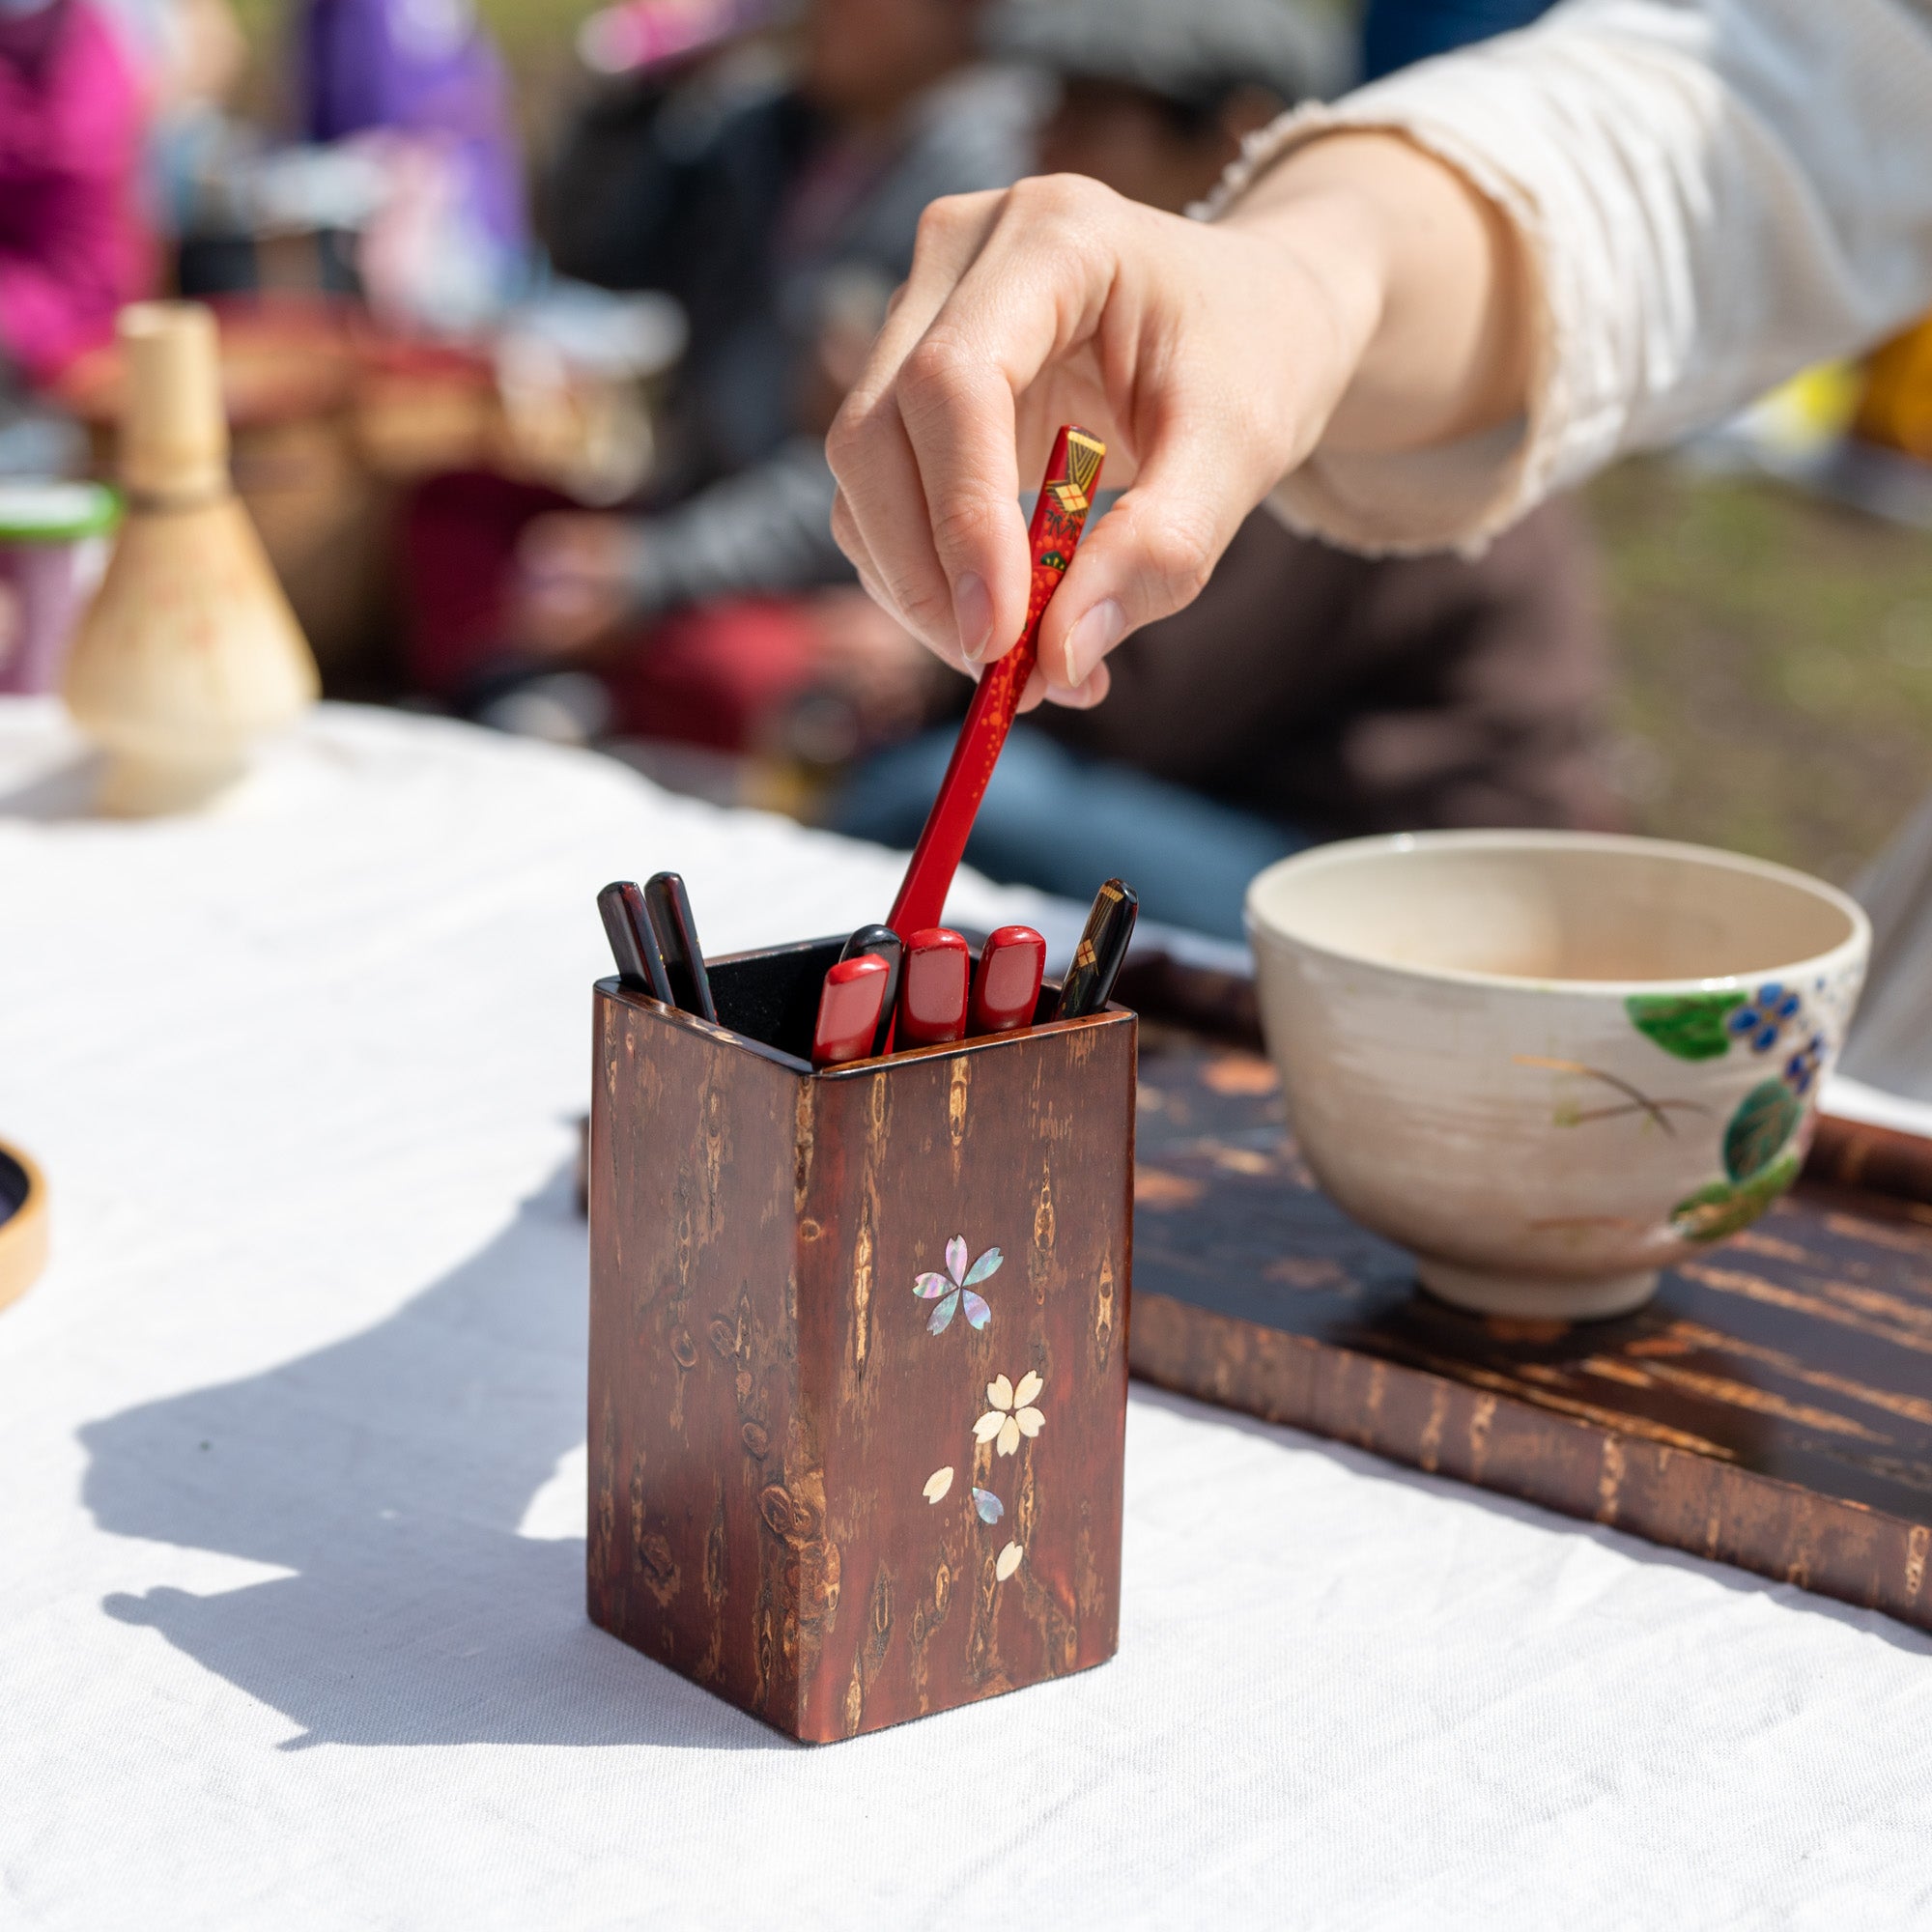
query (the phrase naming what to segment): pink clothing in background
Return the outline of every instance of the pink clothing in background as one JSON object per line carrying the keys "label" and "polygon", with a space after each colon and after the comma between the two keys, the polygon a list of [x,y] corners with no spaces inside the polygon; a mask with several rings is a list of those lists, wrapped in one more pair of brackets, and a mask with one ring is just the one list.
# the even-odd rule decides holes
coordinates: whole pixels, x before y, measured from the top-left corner
{"label": "pink clothing in background", "polygon": [[0,357],[37,384],[49,381],[80,353],[110,338],[117,308],[145,291],[152,252],[134,213],[142,132],[136,84],[107,23],[83,0],[57,0],[24,19],[0,18]]}

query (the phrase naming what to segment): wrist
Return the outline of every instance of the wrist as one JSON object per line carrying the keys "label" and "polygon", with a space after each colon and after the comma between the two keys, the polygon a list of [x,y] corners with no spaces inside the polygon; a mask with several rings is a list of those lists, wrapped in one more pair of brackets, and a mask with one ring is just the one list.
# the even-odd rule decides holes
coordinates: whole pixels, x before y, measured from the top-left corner
{"label": "wrist", "polygon": [[1313,284],[1329,312],[1339,349],[1353,365],[1368,354],[1381,329],[1390,298],[1390,251],[1379,203],[1357,184],[1302,163],[1300,155],[1267,175],[1222,217],[1221,224],[1286,257],[1296,277]]}
{"label": "wrist", "polygon": [[1345,410],[1359,374],[1384,333],[1391,301],[1395,248],[1384,203],[1376,189],[1373,166],[1363,167],[1360,149],[1388,137],[1343,132],[1308,144],[1261,176],[1219,216],[1217,224],[1253,243],[1285,277],[1284,312],[1296,317],[1296,355],[1304,359],[1317,343],[1323,367],[1316,384],[1329,402],[1312,440],[1321,441],[1335,414]]}
{"label": "wrist", "polygon": [[1333,448],[1365,451],[1419,447],[1490,426],[1520,411],[1527,386],[1527,353],[1519,243],[1508,220],[1461,173],[1398,131],[1343,127],[1317,134],[1260,176],[1220,219],[1293,254],[1339,321],[1347,374],[1321,440]]}

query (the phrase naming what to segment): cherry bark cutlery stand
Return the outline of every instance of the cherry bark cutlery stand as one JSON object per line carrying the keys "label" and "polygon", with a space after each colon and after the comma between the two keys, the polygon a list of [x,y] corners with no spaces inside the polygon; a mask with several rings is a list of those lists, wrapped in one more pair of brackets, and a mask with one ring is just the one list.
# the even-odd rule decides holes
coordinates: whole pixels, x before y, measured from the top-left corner
{"label": "cherry bark cutlery stand", "polygon": [[591,1242],[587,1609],[601,1628],[797,1739],[829,1742],[1093,1666],[1117,1649],[1128,1326],[1137,1019],[1123,1009],[812,1071],[807,1058],[820,987],[843,942],[837,939],[710,961],[718,1026],[602,980],[595,990],[595,1084],[587,1167]]}

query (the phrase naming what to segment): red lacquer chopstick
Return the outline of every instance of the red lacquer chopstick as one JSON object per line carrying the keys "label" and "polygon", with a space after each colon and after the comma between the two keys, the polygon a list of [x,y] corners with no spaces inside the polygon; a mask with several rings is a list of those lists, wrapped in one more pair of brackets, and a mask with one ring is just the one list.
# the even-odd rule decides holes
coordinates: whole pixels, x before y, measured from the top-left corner
{"label": "red lacquer chopstick", "polygon": [[981,675],[934,803],[916,846],[887,923],[901,935],[941,924],[946,897],[1037,653],[1038,633],[1043,613],[1069,563],[1085,524],[1105,453],[1104,442],[1070,424],[1057,434],[1030,528],[1032,578],[1027,614],[1017,644]]}

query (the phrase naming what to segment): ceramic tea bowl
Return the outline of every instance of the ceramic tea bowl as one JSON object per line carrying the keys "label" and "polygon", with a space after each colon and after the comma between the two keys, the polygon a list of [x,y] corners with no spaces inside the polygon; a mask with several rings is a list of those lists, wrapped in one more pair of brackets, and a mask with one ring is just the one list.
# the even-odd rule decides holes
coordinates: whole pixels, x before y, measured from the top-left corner
{"label": "ceramic tea bowl", "polygon": [[1861,982],[1871,938],[1865,915],[1843,894],[1783,867],[1684,844],[1587,834],[1477,832],[1406,835],[1328,844],[1278,864],[1254,879],[1245,902],[1264,1029],[1305,1156],[1325,1190],[1357,1220],[1413,1252],[1422,1285],[1445,1300],[1490,1315],[1568,1320],[1621,1315],[1652,1294],[1659,1268],[1746,1227],[1797,1177],[1823,1077],[1834,1062]]}

